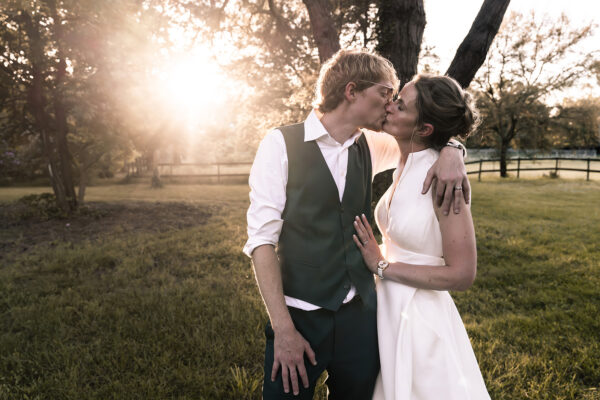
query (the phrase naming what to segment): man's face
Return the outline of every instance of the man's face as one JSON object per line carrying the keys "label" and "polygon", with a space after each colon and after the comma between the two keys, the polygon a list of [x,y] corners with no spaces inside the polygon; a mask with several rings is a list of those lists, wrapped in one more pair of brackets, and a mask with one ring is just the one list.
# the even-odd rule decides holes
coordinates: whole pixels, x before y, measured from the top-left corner
{"label": "man's face", "polygon": [[354,105],[359,127],[375,131],[380,131],[385,120],[386,116],[386,105],[391,101],[393,94],[393,87],[391,82],[387,81],[381,81],[376,83],[364,90],[358,93],[357,100]]}

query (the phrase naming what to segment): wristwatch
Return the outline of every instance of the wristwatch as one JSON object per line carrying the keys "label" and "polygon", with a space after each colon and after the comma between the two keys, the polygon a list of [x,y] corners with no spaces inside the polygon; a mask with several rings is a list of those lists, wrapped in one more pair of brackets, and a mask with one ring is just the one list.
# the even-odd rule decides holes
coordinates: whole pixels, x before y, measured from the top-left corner
{"label": "wristwatch", "polygon": [[463,154],[463,158],[465,156],[465,152],[466,152],[465,148],[460,142],[456,141],[448,141],[445,146],[447,146],[455,148],[461,150]]}
{"label": "wristwatch", "polygon": [[380,279],[384,279],[383,275],[383,271],[388,268],[389,264],[390,263],[386,260],[380,260],[377,265],[377,273]]}

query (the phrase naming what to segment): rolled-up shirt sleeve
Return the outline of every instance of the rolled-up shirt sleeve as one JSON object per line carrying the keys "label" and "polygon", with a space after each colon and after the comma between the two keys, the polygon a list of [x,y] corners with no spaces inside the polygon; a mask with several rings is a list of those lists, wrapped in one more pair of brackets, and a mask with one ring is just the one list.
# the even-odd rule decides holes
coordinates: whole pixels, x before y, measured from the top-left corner
{"label": "rolled-up shirt sleeve", "polygon": [[250,204],[247,214],[247,221],[248,239],[242,251],[250,257],[255,248],[265,244],[277,245],[281,231],[283,222],[281,217],[286,203],[287,167],[287,153],[282,133],[278,130],[273,130],[264,137],[260,144],[249,175],[250,197]]}

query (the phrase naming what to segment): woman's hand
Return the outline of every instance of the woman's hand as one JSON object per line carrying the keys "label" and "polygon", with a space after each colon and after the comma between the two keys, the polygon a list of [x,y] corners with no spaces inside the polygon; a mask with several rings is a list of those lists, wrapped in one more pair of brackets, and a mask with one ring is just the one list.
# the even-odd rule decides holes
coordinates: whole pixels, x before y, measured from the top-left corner
{"label": "woman's hand", "polygon": [[371,272],[375,274],[377,271],[377,265],[380,260],[384,259],[381,253],[381,251],[374,236],[372,229],[364,213],[361,217],[355,217],[354,224],[357,234],[353,235],[353,239],[360,251],[367,266]]}

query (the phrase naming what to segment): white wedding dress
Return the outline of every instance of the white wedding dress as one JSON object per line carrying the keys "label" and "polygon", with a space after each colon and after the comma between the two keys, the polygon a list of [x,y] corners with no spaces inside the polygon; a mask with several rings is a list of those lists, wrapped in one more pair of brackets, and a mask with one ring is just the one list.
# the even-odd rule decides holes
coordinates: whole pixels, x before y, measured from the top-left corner
{"label": "white wedding dress", "polygon": [[[398,400],[471,400],[490,399],[463,323],[450,294],[446,291],[418,289],[387,280],[378,280],[377,285],[378,310],[377,317],[381,371],[377,380],[373,399]],[[431,191],[425,195],[421,194],[422,184],[431,165],[437,160],[439,153],[430,148],[419,152],[411,153],[401,174],[394,173],[394,183],[382,197],[375,210],[375,218],[382,235],[382,249],[384,257],[391,262],[401,262],[424,265],[444,265],[441,234],[432,204]]]}

